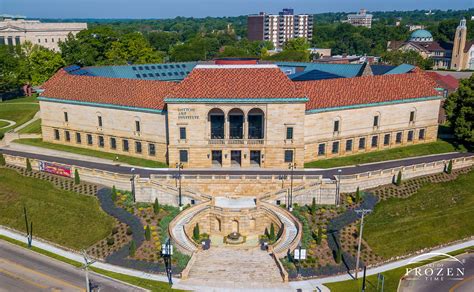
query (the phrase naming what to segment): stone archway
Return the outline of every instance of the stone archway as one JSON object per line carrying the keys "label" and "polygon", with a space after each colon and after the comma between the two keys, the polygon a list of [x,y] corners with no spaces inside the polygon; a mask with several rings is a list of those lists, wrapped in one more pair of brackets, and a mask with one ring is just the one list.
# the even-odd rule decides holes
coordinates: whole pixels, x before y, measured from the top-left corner
{"label": "stone archway", "polygon": [[233,220],[231,223],[231,232],[235,232],[239,233],[239,222],[237,220]]}
{"label": "stone archway", "polygon": [[221,231],[221,223],[220,219],[219,219],[216,217],[214,217],[213,227],[213,231],[218,232],[220,233]]}
{"label": "stone archway", "polygon": [[249,229],[253,231],[256,229],[256,220],[255,218],[251,218],[249,222]]}

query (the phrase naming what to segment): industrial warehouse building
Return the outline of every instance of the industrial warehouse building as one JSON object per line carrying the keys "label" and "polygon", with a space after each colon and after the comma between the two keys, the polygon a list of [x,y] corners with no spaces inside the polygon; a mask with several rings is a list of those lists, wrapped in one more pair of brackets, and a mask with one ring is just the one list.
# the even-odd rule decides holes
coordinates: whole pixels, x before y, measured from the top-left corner
{"label": "industrial warehouse building", "polygon": [[260,64],[254,60],[219,60],[212,64],[178,63],[80,68],[73,66],[62,69],[46,82],[40,99],[43,139],[50,142],[133,156],[165,162],[173,166],[180,161],[189,168],[236,167],[287,168],[289,163],[296,163],[297,168],[303,167],[305,162],[428,142],[436,140],[439,110],[441,97],[432,79],[421,70],[408,65],[390,66],[359,64],[324,64],[287,62],[271,64]]}

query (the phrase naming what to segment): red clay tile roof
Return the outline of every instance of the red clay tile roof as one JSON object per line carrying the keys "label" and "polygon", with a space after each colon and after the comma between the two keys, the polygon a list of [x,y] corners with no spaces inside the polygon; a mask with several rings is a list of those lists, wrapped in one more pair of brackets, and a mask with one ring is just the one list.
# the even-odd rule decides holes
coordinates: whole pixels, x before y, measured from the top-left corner
{"label": "red clay tile roof", "polygon": [[168,95],[175,87],[176,83],[172,82],[129,79],[72,75],[61,69],[41,87],[45,90],[40,96],[74,101],[78,101],[134,107],[156,109],[163,109],[164,105],[164,97]]}
{"label": "red clay tile roof", "polygon": [[434,81],[432,80],[419,70],[415,70],[413,73],[386,75],[357,77],[353,78],[345,78],[298,82],[300,88],[310,100],[306,104],[306,110],[367,104],[417,98],[437,96],[438,94],[434,87]]}
{"label": "red clay tile roof", "polygon": [[211,66],[213,68],[195,68],[179,85],[170,97],[175,98],[222,98],[226,99],[231,98],[301,98],[305,96],[297,91],[295,84],[277,67],[269,67],[251,68],[247,67],[239,68],[215,68]]}
{"label": "red clay tile roof", "polygon": [[426,74],[430,76],[437,84],[437,86],[438,86],[447,90],[450,92],[457,90],[459,86],[459,81],[451,75],[450,74],[446,75],[442,75],[435,72],[426,72]]}

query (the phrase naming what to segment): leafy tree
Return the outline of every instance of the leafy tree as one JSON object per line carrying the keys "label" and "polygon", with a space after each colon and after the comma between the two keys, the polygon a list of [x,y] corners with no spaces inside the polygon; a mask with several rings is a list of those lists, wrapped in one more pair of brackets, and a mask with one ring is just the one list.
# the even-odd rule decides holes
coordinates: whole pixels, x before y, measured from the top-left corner
{"label": "leafy tree", "polygon": [[28,157],[26,160],[26,171],[31,172],[32,170],[32,166],[30,161]]}
{"label": "leafy tree", "polygon": [[28,69],[30,73],[30,78],[32,85],[39,85],[43,83],[49,79],[55,72],[66,64],[59,53],[53,51],[40,46],[34,46],[34,49],[28,57],[29,61],[29,65]]}
{"label": "leafy tree", "polygon": [[19,66],[20,58],[15,47],[3,45],[4,46],[0,45],[0,92],[8,92],[12,90],[16,89],[21,85],[20,80],[20,73],[18,70]]}
{"label": "leafy tree", "polygon": [[130,257],[134,257],[136,252],[137,246],[136,248],[136,244],[134,240],[132,240],[129,246],[129,255]]}
{"label": "leafy tree", "polygon": [[5,158],[4,157],[2,153],[0,153],[0,166],[5,166],[6,164]]}
{"label": "leafy tree", "polygon": [[316,242],[319,246],[320,245],[322,241],[323,231],[322,233],[322,228],[320,225],[318,228],[318,232]]}
{"label": "leafy tree", "polygon": [[447,167],[446,172],[446,173],[451,174],[452,172],[453,162],[454,161],[450,160]]}
{"label": "leafy tree", "polygon": [[267,227],[265,227],[264,233],[265,237],[269,239],[270,238],[270,234]]}
{"label": "leafy tree", "polygon": [[264,59],[276,61],[288,61],[305,62],[309,61],[309,59],[310,55],[308,51],[305,52],[301,51],[296,51],[284,50],[281,52],[264,58]]}
{"label": "leafy tree", "polygon": [[289,40],[284,44],[283,48],[284,50],[295,51],[307,51],[310,47],[310,45],[305,38],[294,38]]}
{"label": "leafy tree", "polygon": [[420,67],[424,69],[430,69],[433,65],[433,60],[429,58],[425,59],[417,52],[412,50],[406,51],[395,50],[395,51],[386,52],[382,54],[382,60],[386,63],[392,65],[399,65],[405,63]]}
{"label": "leafy tree", "polygon": [[180,36],[177,32],[161,31],[154,31],[146,34],[145,36],[149,42],[152,47],[156,50],[161,51],[168,51],[171,46],[175,44],[180,40]]}
{"label": "leafy tree", "polygon": [[115,65],[135,64],[156,63],[161,63],[163,60],[163,54],[153,49],[145,38],[140,33],[132,33],[121,36],[118,40],[111,43],[110,47],[105,54],[107,59],[106,62]]}
{"label": "leafy tree", "polygon": [[461,80],[458,90],[447,97],[444,107],[448,116],[448,120],[456,138],[466,145],[470,149],[472,149],[474,142],[474,131],[473,127],[474,121],[474,74],[468,79]]}
{"label": "leafy tree", "polygon": [[335,260],[337,264],[340,264],[342,261],[342,252],[340,247],[338,247],[336,251],[336,253]]}
{"label": "leafy tree", "polygon": [[402,173],[400,170],[397,175],[396,182],[394,183],[398,186],[400,186],[402,183]]}
{"label": "leafy tree", "polygon": [[193,229],[193,238],[196,242],[197,241],[200,239],[200,234],[199,225],[197,222]]}
{"label": "leafy tree", "polygon": [[117,200],[117,191],[115,185],[112,187],[111,193],[111,197],[114,202]]}
{"label": "leafy tree", "polygon": [[362,197],[361,194],[360,189],[361,188],[357,187],[355,195],[355,202],[358,203],[362,201]]}
{"label": "leafy tree", "polygon": [[146,225],[145,232],[145,239],[148,241],[152,240],[151,239],[151,230],[149,225]]}
{"label": "leafy tree", "polygon": [[80,177],[78,169],[76,167],[74,175],[74,182],[76,185],[80,184]]}
{"label": "leafy tree", "polygon": [[158,214],[160,209],[160,204],[159,206],[158,198],[155,198],[155,200],[153,206],[154,214]]}
{"label": "leafy tree", "polygon": [[314,216],[316,212],[316,201],[314,196],[312,199],[311,209],[310,207],[311,216],[312,215]]}

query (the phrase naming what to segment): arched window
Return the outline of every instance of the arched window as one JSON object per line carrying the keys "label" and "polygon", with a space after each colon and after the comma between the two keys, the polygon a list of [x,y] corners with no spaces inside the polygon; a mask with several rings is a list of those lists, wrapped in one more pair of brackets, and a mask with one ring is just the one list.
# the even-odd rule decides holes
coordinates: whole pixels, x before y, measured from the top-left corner
{"label": "arched window", "polygon": [[237,108],[235,108],[228,112],[229,130],[229,138],[232,139],[243,139],[243,133],[244,115],[243,111]]}
{"label": "arched window", "polygon": [[264,137],[264,112],[260,109],[258,108],[254,108],[248,112],[248,138],[251,139],[263,139]]}
{"label": "arched window", "polygon": [[221,109],[215,108],[210,111],[209,110],[208,119],[210,123],[210,133],[211,139],[224,139],[224,131],[225,117],[224,113]]}

